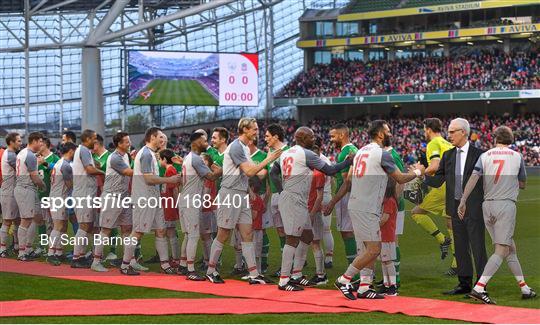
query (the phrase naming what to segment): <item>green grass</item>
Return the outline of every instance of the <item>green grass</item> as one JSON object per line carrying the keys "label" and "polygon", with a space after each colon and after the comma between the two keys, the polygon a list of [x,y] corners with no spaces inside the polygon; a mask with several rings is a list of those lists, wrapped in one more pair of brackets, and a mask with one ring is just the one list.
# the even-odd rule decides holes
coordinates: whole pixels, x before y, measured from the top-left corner
{"label": "green grass", "polygon": [[190,105],[204,105],[215,106],[219,105],[218,99],[217,99],[204,88],[199,82],[192,80],[157,80],[153,80],[144,90],[154,89],[154,92],[146,101],[141,95],[132,101],[132,104],[139,105],[171,105],[175,104]]}
{"label": "green grass", "polygon": [[[133,323],[151,322],[156,323],[307,323],[400,323],[444,322],[443,320],[378,313],[352,313],[331,315],[318,314],[256,315],[222,315],[218,316],[196,315],[163,316],[65,317],[0,318],[0,322],[75,322],[98,323],[106,322]],[[400,289],[400,295],[469,302],[461,296],[446,296],[441,293],[457,285],[457,279],[442,275],[450,265],[450,259],[441,261],[437,242],[412,221],[408,212],[405,222],[405,234],[399,238],[402,255],[401,268],[402,285]],[[105,298],[118,299],[126,298],[187,297],[194,298],[207,296],[199,294],[171,292],[164,290],[128,287],[17,275],[2,273],[0,277],[0,300],[25,299],[63,299],[68,298],[101,299]],[[540,210],[540,178],[530,177],[527,190],[521,191],[518,204],[518,214],[515,236],[519,257],[528,285],[540,291],[540,260],[537,255],[540,245],[540,220],[537,215]],[[507,266],[504,264],[489,283],[490,294],[500,305],[531,308],[540,308],[540,299],[526,301],[520,300],[520,291]],[[346,266],[342,241],[338,233],[334,232],[335,246],[334,268],[327,271],[331,281],[344,271]],[[279,242],[274,230],[269,230],[271,249],[269,260],[271,273],[280,266]],[[224,250],[222,274],[226,277],[234,262],[234,250],[228,245]],[[153,236],[148,235],[143,238],[143,253],[146,259],[154,254]],[[309,275],[314,274],[314,261],[310,252],[305,273]],[[490,237],[486,233],[486,242],[489,256],[493,250]],[[434,217],[435,222],[444,230],[444,220],[440,217]],[[152,270],[157,271],[158,265],[150,265]],[[380,279],[380,268],[376,271]],[[409,210],[413,207],[408,205]]]}

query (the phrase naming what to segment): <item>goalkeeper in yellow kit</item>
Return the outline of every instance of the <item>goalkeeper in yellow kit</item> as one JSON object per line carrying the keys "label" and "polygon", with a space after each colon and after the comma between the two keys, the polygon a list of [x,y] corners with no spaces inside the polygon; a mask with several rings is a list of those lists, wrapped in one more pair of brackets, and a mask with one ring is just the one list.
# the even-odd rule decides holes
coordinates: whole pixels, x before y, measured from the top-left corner
{"label": "goalkeeper in yellow kit", "polygon": [[[421,204],[417,205],[412,211],[412,219],[439,242],[441,253],[441,259],[445,259],[448,254],[449,247],[454,254],[452,226],[450,217],[446,215],[445,210],[446,191],[445,184],[439,188],[431,188]],[[428,141],[426,152],[426,156],[428,163],[425,173],[430,176],[434,174],[438,169],[440,160],[444,152],[454,147],[441,136],[442,124],[441,120],[437,118],[428,118],[423,121],[426,139]],[[428,213],[439,215],[446,217],[447,226],[450,237],[446,237],[439,229],[432,219],[429,217]],[[451,267],[446,275],[455,275],[457,266],[456,261],[454,256]]]}

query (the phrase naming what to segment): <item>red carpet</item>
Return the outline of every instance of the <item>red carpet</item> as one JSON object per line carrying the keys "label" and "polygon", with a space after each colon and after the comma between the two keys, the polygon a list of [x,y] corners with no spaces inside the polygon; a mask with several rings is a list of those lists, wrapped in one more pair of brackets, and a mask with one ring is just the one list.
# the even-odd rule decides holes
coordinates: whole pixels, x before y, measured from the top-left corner
{"label": "red carpet", "polygon": [[269,303],[255,299],[224,298],[220,299],[209,298],[203,299],[184,299],[164,298],[162,299],[137,299],[115,300],[31,300],[9,301],[0,302],[0,317],[33,316],[96,316],[119,315],[164,315],[187,314],[200,314],[202,310],[206,314],[249,314],[272,313],[342,313],[353,312],[348,308],[316,306],[298,303],[275,302]]}
{"label": "red carpet", "polygon": [[261,286],[256,289],[242,281],[229,280],[223,285],[209,285],[201,286],[200,283],[185,280],[184,278],[153,273],[149,273],[136,277],[121,276],[116,269],[104,274],[99,274],[90,270],[72,269],[68,266],[53,267],[41,262],[30,262],[22,263],[15,260],[1,259],[0,264],[0,271],[94,282],[165,289],[169,290],[210,294],[227,297],[250,298],[284,302],[300,303],[313,306],[338,307],[346,307],[358,311],[379,311],[389,313],[400,313],[412,316],[422,316],[473,322],[490,323],[540,323],[540,309],[536,309],[495,306],[421,298],[401,297],[390,297],[384,300],[372,301],[359,300],[353,301],[346,300],[337,290],[308,289],[302,292],[286,292],[278,291],[276,286]]}

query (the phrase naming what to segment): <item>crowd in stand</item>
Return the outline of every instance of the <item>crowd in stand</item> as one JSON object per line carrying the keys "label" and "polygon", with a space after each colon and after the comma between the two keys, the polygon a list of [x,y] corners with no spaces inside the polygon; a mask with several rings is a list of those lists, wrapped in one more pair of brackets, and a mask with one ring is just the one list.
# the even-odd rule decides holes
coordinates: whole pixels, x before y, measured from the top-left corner
{"label": "crowd in stand", "polygon": [[434,57],[414,57],[405,59],[369,61],[335,59],[329,64],[316,64],[306,71],[299,74],[278,93],[276,97],[318,97],[322,96],[331,97],[386,94],[433,93],[438,93],[454,91],[473,91],[527,89],[535,89],[540,88],[540,70],[538,62],[538,52],[536,49],[526,53],[518,53],[506,54],[498,50],[492,52],[480,51],[464,56]]}
{"label": "crowd in stand", "polygon": [[[514,131],[515,141],[512,148],[523,155],[528,166],[540,166],[540,116],[533,114],[511,116],[507,114],[502,116],[484,116],[480,115],[468,116],[461,116],[469,120],[471,127],[471,140],[474,145],[485,150],[491,148],[495,142],[491,135],[497,126],[506,125]],[[407,164],[412,164],[423,159],[426,145],[422,122],[424,117],[417,116],[413,117],[406,117],[386,118],[392,127],[393,139],[393,145]],[[321,136],[325,145],[323,153],[333,160],[338,151],[330,143],[329,134],[331,126],[340,122],[346,123],[351,131],[351,141],[359,147],[367,143],[368,137],[366,132],[369,121],[368,117],[344,121],[313,119],[307,126],[311,127],[317,135]],[[176,133],[177,139],[173,149],[183,156],[189,152],[189,133]],[[293,135],[299,124],[294,120],[278,121],[285,129],[288,144],[293,142]],[[261,133],[259,137],[259,148],[265,147],[264,138],[265,124],[260,124],[259,128]],[[442,118],[443,124],[447,127],[452,117]],[[228,130],[236,130],[232,124]]]}

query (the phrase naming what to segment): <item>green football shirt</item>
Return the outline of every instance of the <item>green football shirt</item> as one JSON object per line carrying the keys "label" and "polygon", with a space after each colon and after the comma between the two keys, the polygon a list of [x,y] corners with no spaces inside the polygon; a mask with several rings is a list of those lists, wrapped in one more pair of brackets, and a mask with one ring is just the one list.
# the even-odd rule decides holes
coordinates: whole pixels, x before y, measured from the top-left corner
{"label": "green football shirt", "polygon": [[[259,149],[257,149],[257,151],[251,155],[251,159],[254,163],[259,164],[267,158],[267,153]],[[262,194],[266,193],[266,178],[261,181],[263,183],[262,184],[259,195],[260,194]]]}
{"label": "green football shirt", "polygon": [[43,164],[38,166],[38,173],[40,177],[44,182],[46,186],[44,191],[39,191],[39,198],[48,197],[50,192],[51,173],[53,168],[55,164],[60,158],[55,154],[51,152],[48,156],[43,159],[47,163],[47,167]]}
{"label": "green football shirt", "polygon": [[106,172],[106,166],[107,160],[111,153],[107,150],[106,149],[99,157],[97,154],[93,153],[92,155],[94,160],[98,162],[100,165],[100,170],[103,170],[101,171]]}
{"label": "green football shirt", "polygon": [[223,165],[224,154],[219,152],[217,149],[211,146],[209,148],[208,146],[206,153],[211,157],[213,161],[217,166],[222,167]]}
{"label": "green football shirt", "polygon": [[[269,176],[269,181],[270,189],[272,193],[277,193],[277,189],[276,185],[273,182],[271,178]],[[267,167],[269,173],[270,173],[272,166],[274,162],[271,162]],[[290,148],[288,145],[284,145],[282,148],[283,151],[285,151],[289,149]],[[270,152],[272,152],[274,151],[271,147],[270,150]]]}
{"label": "green football shirt", "polygon": [[[340,153],[338,154],[336,159],[337,163],[340,163],[344,161],[350,153],[356,154],[358,150],[358,148],[351,143],[348,143],[342,147]],[[343,183],[343,174],[347,174],[349,170],[349,167],[346,167],[339,172],[335,175],[336,181],[336,188],[335,190],[337,194],[337,192]]]}
{"label": "green football shirt", "polygon": [[[388,151],[389,151],[396,165],[401,172],[405,172],[405,167],[401,157],[398,153],[394,148],[390,147]],[[405,209],[405,201],[403,197],[404,196],[400,196],[398,202],[398,211],[404,211]]]}

